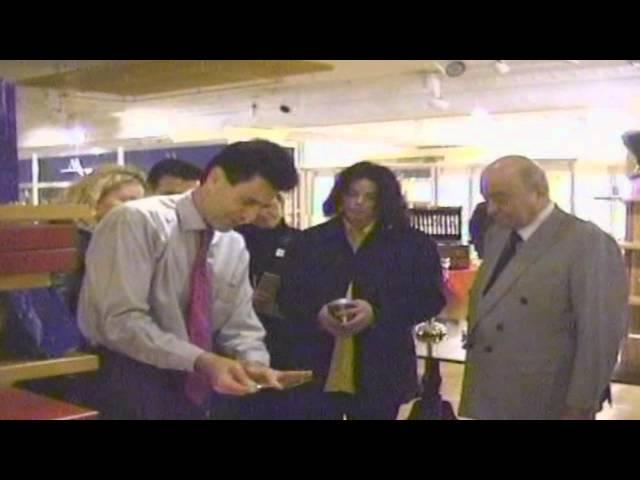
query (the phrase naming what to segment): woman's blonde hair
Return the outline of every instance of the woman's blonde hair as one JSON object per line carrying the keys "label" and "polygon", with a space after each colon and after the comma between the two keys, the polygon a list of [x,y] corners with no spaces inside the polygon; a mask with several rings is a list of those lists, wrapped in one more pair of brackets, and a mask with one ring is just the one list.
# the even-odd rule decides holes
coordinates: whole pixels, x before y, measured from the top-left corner
{"label": "woman's blonde hair", "polygon": [[64,191],[59,200],[59,203],[70,203],[88,205],[94,212],[100,200],[110,193],[120,188],[124,185],[132,183],[137,183],[141,185],[146,192],[148,188],[146,181],[146,176],[144,172],[138,168],[133,166],[123,166],[115,164],[107,164],[101,166],[88,175],[83,177],[76,182]]}

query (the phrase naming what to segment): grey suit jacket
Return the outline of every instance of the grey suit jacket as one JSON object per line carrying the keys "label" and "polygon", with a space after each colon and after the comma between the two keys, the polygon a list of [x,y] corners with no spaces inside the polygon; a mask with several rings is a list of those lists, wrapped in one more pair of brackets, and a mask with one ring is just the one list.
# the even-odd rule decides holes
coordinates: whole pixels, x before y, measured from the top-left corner
{"label": "grey suit jacket", "polygon": [[591,223],[580,220],[557,208],[520,248],[485,296],[481,295],[510,232],[498,225],[489,230],[485,242],[486,257],[478,273],[470,294],[468,348],[460,410],[462,416],[481,419],[550,419],[559,418],[565,406],[598,411],[602,395],[610,379],[628,320],[628,289],[626,271],[620,250],[613,238]]}

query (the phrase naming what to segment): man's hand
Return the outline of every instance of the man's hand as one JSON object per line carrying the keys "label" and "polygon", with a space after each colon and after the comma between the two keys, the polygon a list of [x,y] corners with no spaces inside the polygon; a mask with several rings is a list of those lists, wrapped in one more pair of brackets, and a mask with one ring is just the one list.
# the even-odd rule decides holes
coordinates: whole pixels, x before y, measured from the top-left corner
{"label": "man's hand", "polygon": [[356,335],[372,325],[375,319],[372,306],[366,301],[361,299],[354,299],[353,302],[355,306],[347,310],[350,320],[349,320],[341,326],[343,332],[349,335]]}
{"label": "man's hand", "polygon": [[329,313],[328,304],[325,304],[322,308],[318,314],[317,319],[321,329],[322,329],[330,334],[335,337],[341,336],[345,333],[342,328],[342,322],[338,319],[337,319]]}
{"label": "man's hand", "polygon": [[595,420],[595,413],[585,410],[566,406],[560,418],[562,420]]}
{"label": "man's hand", "polygon": [[240,396],[252,393],[255,389],[255,383],[249,376],[240,362],[210,352],[206,352],[197,357],[194,366],[194,370],[207,378],[212,389],[219,393],[224,394]]}

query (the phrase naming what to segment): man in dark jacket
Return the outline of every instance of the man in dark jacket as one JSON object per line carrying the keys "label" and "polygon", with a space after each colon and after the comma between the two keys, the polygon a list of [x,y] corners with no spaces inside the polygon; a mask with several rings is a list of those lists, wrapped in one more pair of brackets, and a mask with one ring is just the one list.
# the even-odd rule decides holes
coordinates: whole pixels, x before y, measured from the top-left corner
{"label": "man in dark jacket", "polygon": [[278,304],[278,292],[281,281],[281,277],[289,260],[288,250],[300,233],[298,229],[288,226],[283,216],[284,202],[283,196],[279,193],[268,209],[263,209],[253,224],[242,226],[236,229],[244,237],[250,256],[249,272],[254,292],[253,302],[255,309],[267,332],[265,341],[271,356],[272,365],[291,364],[287,353],[288,347],[288,330],[280,308]]}
{"label": "man in dark jacket", "polygon": [[[412,332],[415,325],[437,315],[444,305],[440,260],[435,243],[425,234],[409,226],[405,205],[398,181],[389,169],[369,162],[360,162],[341,172],[324,206],[325,214],[334,218],[303,232],[291,252],[291,269],[283,278],[281,304],[292,326],[295,368],[308,368],[314,371],[314,384],[300,388],[297,406],[300,418],[319,419],[396,419],[400,405],[414,398],[418,391],[415,347]],[[329,314],[328,305],[333,301],[348,296],[353,305],[345,322]]]}

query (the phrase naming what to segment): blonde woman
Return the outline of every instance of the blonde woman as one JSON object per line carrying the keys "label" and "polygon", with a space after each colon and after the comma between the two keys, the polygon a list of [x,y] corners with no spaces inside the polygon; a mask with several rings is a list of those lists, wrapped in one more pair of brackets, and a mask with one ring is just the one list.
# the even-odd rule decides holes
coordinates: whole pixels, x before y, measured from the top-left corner
{"label": "blonde woman", "polygon": [[108,164],[100,167],[89,175],[82,177],[65,191],[61,197],[58,203],[71,203],[87,205],[95,212],[95,220],[85,225],[89,231],[114,207],[127,201],[142,198],[145,194],[147,187],[144,171],[132,166],[123,166],[112,164]]}
{"label": "blonde woman", "polygon": [[57,202],[88,205],[94,213],[92,221],[78,221],[79,241],[78,248],[80,253],[81,265],[78,272],[68,277],[65,282],[65,296],[71,311],[75,314],[77,306],[77,301],[84,271],[84,256],[88,247],[94,229],[97,224],[110,210],[123,203],[144,197],[147,190],[147,186],[144,172],[133,166],[122,166],[114,164],[107,164],[98,168],[89,175],[82,177],[65,191]]}

